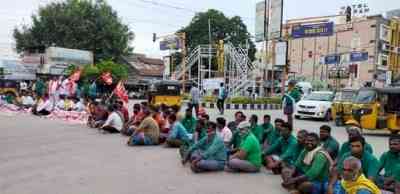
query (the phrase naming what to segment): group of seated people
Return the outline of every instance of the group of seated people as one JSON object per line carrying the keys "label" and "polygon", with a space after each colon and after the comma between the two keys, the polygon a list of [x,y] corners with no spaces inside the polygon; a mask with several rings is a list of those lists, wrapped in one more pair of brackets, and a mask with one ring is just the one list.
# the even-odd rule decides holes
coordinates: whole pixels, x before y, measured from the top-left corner
{"label": "group of seated people", "polygon": [[164,144],[168,147],[174,147],[178,148],[183,165],[189,163],[191,169],[194,173],[217,171],[257,173],[263,166],[274,174],[280,175],[282,179],[282,186],[292,193],[308,193],[317,194],[321,193],[338,194],[344,193],[359,194],[374,194],[383,191],[394,192],[400,184],[395,184],[400,181],[400,154],[400,136],[396,135],[391,136],[389,140],[390,150],[384,153],[379,160],[374,156],[372,147],[362,135],[357,125],[349,125],[346,129],[348,136],[348,140],[340,146],[339,142],[331,135],[331,127],[327,125],[322,125],[319,130],[319,134],[305,130],[298,130],[295,138],[293,130],[289,124],[283,120],[278,118],[272,124],[270,115],[263,116],[263,122],[259,123],[257,115],[253,115],[247,120],[246,116],[240,111],[235,113],[235,120],[229,123],[222,117],[217,117],[214,123],[203,110],[193,117],[192,109],[186,109],[185,114],[181,115],[178,107],[171,107],[162,106],[155,108],[144,102],[133,106],[133,115],[129,118],[129,113],[121,101],[107,107],[98,103],[92,103],[89,107],[90,116],[88,125],[110,133],[121,133],[129,137],[127,144],[131,146]]}

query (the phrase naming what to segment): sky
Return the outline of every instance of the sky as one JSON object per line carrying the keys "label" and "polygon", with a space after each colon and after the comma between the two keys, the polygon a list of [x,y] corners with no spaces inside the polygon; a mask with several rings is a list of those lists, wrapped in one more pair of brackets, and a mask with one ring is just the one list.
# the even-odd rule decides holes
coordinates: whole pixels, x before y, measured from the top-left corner
{"label": "sky", "polygon": [[[160,36],[171,34],[188,24],[196,12],[201,12],[211,8],[219,10],[229,17],[236,16],[240,16],[247,26],[250,33],[254,35],[255,17],[255,5],[259,0],[106,0],[118,13],[124,23],[129,25],[130,29],[135,33],[135,40],[131,43],[134,48],[134,52],[146,54],[153,57],[160,57],[168,53],[159,51],[159,47],[158,42],[152,43],[152,34],[155,33]],[[290,19],[339,14],[340,7],[356,3],[367,3],[371,10],[371,14],[382,14],[387,11],[395,9],[400,9],[400,0],[284,0],[284,19]],[[12,49],[15,45],[12,36],[12,32],[15,27],[31,23],[31,15],[36,13],[39,6],[44,6],[50,2],[59,1],[61,0],[0,0],[1,4],[0,11],[0,57],[11,57],[16,56]]]}

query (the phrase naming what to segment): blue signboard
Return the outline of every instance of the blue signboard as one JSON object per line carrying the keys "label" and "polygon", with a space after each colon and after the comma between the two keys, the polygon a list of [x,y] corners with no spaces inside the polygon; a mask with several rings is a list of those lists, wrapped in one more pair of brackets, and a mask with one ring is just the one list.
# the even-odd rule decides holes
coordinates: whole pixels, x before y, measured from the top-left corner
{"label": "blue signboard", "polygon": [[325,64],[338,64],[340,61],[340,55],[329,55],[325,57]]}
{"label": "blue signboard", "polygon": [[160,50],[164,51],[167,50],[176,50],[180,49],[182,45],[181,46],[181,42],[179,38],[177,37],[170,37],[172,38],[167,38],[164,40],[160,41]]}
{"label": "blue signboard", "polygon": [[307,37],[326,36],[332,36],[334,32],[333,29],[334,29],[334,25],[333,22],[329,22],[327,23],[313,24],[305,25],[301,25],[293,27],[292,32],[292,38],[303,38]]}
{"label": "blue signboard", "polygon": [[350,55],[350,61],[352,62],[367,61],[368,59],[368,52],[351,52]]}

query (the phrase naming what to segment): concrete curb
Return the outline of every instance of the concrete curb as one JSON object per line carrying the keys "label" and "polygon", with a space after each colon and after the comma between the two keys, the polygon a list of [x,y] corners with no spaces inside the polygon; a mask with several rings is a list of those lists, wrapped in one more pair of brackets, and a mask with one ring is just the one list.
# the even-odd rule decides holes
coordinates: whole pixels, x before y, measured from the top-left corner
{"label": "concrete curb", "polygon": [[[279,104],[224,104],[226,110],[278,110],[282,109],[282,106]],[[216,103],[201,103],[202,107],[213,109],[218,107],[217,106]]]}

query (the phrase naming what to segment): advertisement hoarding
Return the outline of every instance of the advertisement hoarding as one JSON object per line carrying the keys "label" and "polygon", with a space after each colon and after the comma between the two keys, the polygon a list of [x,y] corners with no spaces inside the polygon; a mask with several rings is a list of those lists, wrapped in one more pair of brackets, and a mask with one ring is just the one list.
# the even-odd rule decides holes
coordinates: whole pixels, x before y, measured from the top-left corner
{"label": "advertisement hoarding", "polygon": [[266,1],[267,1],[268,4],[268,0],[265,1],[262,1],[257,3],[256,6],[256,12],[255,31],[255,41],[257,42],[261,42],[265,40],[265,36],[266,26],[265,28],[266,22],[266,14],[265,16]]}
{"label": "advertisement hoarding", "polygon": [[181,42],[179,37],[175,36],[171,36],[164,39],[165,40],[160,41],[160,50],[164,51],[167,50],[176,50],[181,49]]}
{"label": "advertisement hoarding", "polygon": [[279,66],[283,66],[286,65],[286,55],[287,43],[285,42],[277,42],[275,48],[275,52],[276,56],[275,61],[276,62],[275,65]]}
{"label": "advertisement hoarding", "polygon": [[281,37],[282,25],[281,27],[282,21],[282,10],[283,0],[270,0],[270,5],[269,14],[268,36],[268,40],[278,39]]}
{"label": "advertisement hoarding", "polygon": [[224,78],[214,78],[210,79],[204,79],[203,82],[203,88],[206,90],[210,90],[219,89],[221,83],[224,83]]}
{"label": "advertisement hoarding", "polygon": [[312,24],[306,25],[301,25],[293,27],[291,36],[293,37],[291,38],[303,38],[308,37],[327,36],[332,36],[334,32],[334,26],[333,22],[329,22],[327,23]]}
{"label": "advertisement hoarding", "polygon": [[2,74],[3,74],[2,78],[10,80],[35,80],[36,78],[36,72],[32,72],[31,70],[26,68],[20,61],[14,60],[0,60],[0,67],[2,70]]}
{"label": "advertisement hoarding", "polygon": [[66,64],[67,65],[71,64],[78,65],[82,65],[93,64],[93,53],[89,51],[73,49],[62,48],[58,47],[49,47],[46,51],[47,63],[57,65],[62,65]]}
{"label": "advertisement hoarding", "polygon": [[171,56],[165,56],[164,58],[163,56],[164,68],[165,66],[164,71],[164,75],[166,76],[170,76],[171,72],[171,66],[170,68],[171,62]]}
{"label": "advertisement hoarding", "polygon": [[340,62],[340,57],[341,59],[340,55],[329,55],[325,56],[325,58],[324,63],[327,64],[339,64]]}

